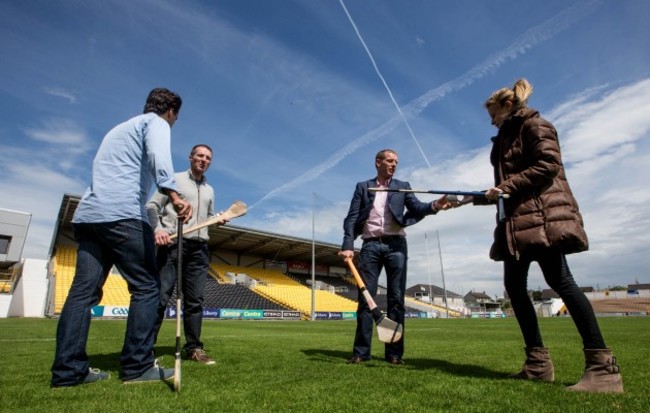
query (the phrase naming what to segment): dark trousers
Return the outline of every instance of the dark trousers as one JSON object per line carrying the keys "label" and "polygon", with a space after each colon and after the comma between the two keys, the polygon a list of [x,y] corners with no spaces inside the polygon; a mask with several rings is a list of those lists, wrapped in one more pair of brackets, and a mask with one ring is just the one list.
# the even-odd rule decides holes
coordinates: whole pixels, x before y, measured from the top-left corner
{"label": "dark trousers", "polygon": [[[387,316],[395,322],[404,324],[405,314],[404,300],[406,283],[407,267],[407,243],[405,238],[396,237],[384,242],[377,240],[365,240],[359,255],[359,271],[369,293],[375,298],[377,292],[380,273],[384,268],[387,276]],[[359,290],[358,298],[357,323],[353,350],[353,354],[365,359],[371,358],[371,346],[374,324],[374,319],[365,300]],[[385,344],[385,358],[402,357],[404,352],[404,335],[398,342]]]}
{"label": "dark trousers", "polygon": [[537,261],[541,269],[546,282],[561,298],[566,306],[581,336],[585,349],[602,349],[606,347],[592,307],[586,296],[579,288],[575,282],[568,266],[565,255],[554,249],[544,249],[536,252],[524,254],[517,260],[511,258],[504,261],[504,283],[527,347],[544,347],[534,307],[527,290],[527,281],[529,268],[532,261]]}
{"label": "dark trousers", "polygon": [[159,279],[155,261],[155,248],[152,229],[148,224],[135,219],[105,223],[74,224],[75,235],[78,245],[76,272],[58,322],[56,340],[56,352],[52,370],[52,385],[57,386],[73,385],[82,382],[88,373],[89,363],[86,348],[91,318],[91,309],[101,301],[103,286],[114,264],[126,281],[131,295],[124,342],[120,359],[122,379],[126,380],[138,377],[154,364],[153,352],[154,327],[159,295]]}
{"label": "dark trousers", "polygon": [[[184,347],[186,351],[203,347],[201,336],[204,295],[204,291],[208,274],[209,259],[207,243],[184,239],[183,244],[182,275],[183,273],[182,286],[183,325],[186,342]],[[156,323],[156,339],[161,327],[167,305],[176,284],[177,277],[178,245],[175,243],[171,245],[159,247],[157,260],[160,271],[161,290]]]}

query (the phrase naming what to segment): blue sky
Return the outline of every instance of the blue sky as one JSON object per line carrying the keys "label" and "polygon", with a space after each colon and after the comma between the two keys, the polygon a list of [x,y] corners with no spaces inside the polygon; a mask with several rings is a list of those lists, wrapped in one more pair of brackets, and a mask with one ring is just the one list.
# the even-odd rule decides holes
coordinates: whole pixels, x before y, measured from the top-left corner
{"label": "blue sky", "polygon": [[[528,103],[557,126],[569,181],[582,209],[592,249],[568,258],[578,284],[600,288],[650,281],[650,190],[646,184],[650,160],[650,2],[639,0],[568,1],[564,0],[433,1],[427,0],[226,0],[214,1],[128,0],[28,0],[0,2],[0,107],[3,118],[0,128],[0,207],[34,214],[23,256],[45,259],[63,193],[81,194],[89,182],[91,162],[104,134],[116,124],[140,113],[149,89],[163,85],[179,93],[184,101],[179,120],[172,130],[172,149],[176,170],[187,169],[187,153],[195,143],[208,143],[216,152],[207,178],[215,188],[220,210],[239,198],[252,207],[247,215],[232,224],[311,239],[314,212],[316,239],[339,244],[343,222],[356,181],[374,177],[374,154],[385,147],[397,150],[401,164],[396,176],[418,189],[481,190],[491,186],[490,137],[496,133],[481,105],[492,92],[525,76],[536,89]],[[408,230],[410,253],[408,285],[424,283],[442,284],[436,234],[440,236],[446,288],[463,295],[470,290],[502,295],[501,264],[488,260],[495,214],[492,207],[466,207],[432,216]],[[529,288],[547,288],[536,266],[532,267]]]}

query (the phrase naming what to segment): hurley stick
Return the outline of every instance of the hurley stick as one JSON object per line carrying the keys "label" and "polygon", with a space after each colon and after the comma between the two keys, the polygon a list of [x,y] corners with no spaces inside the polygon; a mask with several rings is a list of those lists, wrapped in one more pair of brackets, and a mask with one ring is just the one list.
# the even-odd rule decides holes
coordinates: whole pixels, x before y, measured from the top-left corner
{"label": "hurley stick", "polygon": [[182,278],[183,270],[182,266],[183,250],[183,218],[179,218],[177,222],[177,228],[178,240],[177,245],[178,249],[177,266],[177,273],[176,288],[177,292],[176,309],[176,346],[175,357],[174,380],[174,391],[179,393],[181,388],[181,311],[182,289]]}
{"label": "hurley stick", "polygon": [[390,319],[380,311],[372,297],[366,289],[365,285],[352,261],[350,258],[346,258],[345,260],[349,267],[362,294],[368,305],[376,324],[378,336],[381,341],[387,343],[393,343],[398,341],[401,339],[403,332],[403,325]]}
{"label": "hurley stick", "polygon": [[[447,195],[448,199],[452,200],[452,197],[460,196],[485,197],[485,192],[475,191],[458,191],[436,190],[423,190],[401,189],[379,188],[368,188],[368,191],[377,192],[391,192],[414,193],[423,193],[432,194]],[[497,205],[498,217],[499,221],[503,221],[505,218],[504,199],[508,199],[511,195],[503,193],[498,196]],[[464,202],[460,200],[460,204],[462,205],[469,202]]]}
{"label": "hurley stick", "polygon": [[[244,202],[240,201],[235,201],[225,212],[219,215],[210,218],[202,222],[203,223],[196,224],[185,229],[184,233],[186,234],[200,229],[212,225],[222,225],[231,219],[239,217],[245,215],[247,212],[247,206]],[[169,237],[174,240],[179,234],[173,234]]]}

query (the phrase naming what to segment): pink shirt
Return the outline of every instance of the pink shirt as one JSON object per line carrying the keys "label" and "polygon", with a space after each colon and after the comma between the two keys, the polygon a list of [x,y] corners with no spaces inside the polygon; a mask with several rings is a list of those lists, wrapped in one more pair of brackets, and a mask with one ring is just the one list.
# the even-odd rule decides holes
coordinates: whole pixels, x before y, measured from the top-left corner
{"label": "pink shirt", "polygon": [[[387,205],[388,192],[375,192],[375,198],[368,218],[364,225],[362,237],[364,239],[386,236],[406,236],[404,228],[395,221]],[[387,182],[387,185],[382,185],[377,181],[377,188],[388,188],[390,181]]]}

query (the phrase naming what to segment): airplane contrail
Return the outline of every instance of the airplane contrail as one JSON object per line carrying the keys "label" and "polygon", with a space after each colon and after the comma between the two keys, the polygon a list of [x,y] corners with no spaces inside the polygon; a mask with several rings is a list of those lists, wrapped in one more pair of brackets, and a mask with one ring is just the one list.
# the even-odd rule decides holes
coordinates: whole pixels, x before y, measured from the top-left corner
{"label": "airplane contrail", "polygon": [[396,108],[401,118],[418,148],[426,163],[430,168],[431,166],[428,159],[425,154],[409,123],[403,114],[401,109],[393,95],[391,90],[380,71],[371,52],[367,46],[357,26],[352,17],[349,13],[343,1],[344,0],[338,0],[347,16],[367,54],[373,66],[376,73],[382,82],[389,95],[392,102]]}
{"label": "airplane contrail", "polygon": [[[594,11],[604,0],[586,0],[568,8],[540,24],[531,28],[515,39],[513,43],[504,49],[495,53],[460,76],[429,91],[407,104],[402,112],[405,118],[411,119],[417,116],[432,103],[441,99],[448,94],[463,89],[502,65],[509,60],[513,60],[535,46],[554,36]],[[316,178],[336,165],[359,148],[364,146],[384,136],[393,130],[401,123],[399,117],[393,117],[381,125],[352,141],[328,157],[325,161],[286,183],[270,191],[248,209],[251,209],[283,192],[291,190]]]}

